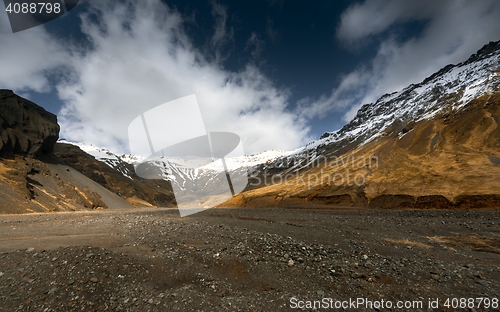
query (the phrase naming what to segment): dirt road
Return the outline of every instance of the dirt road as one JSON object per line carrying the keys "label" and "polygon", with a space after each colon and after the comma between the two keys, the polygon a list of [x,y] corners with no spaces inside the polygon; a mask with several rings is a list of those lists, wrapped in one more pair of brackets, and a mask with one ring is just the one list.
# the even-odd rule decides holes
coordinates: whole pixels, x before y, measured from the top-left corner
{"label": "dirt road", "polygon": [[[143,209],[136,210],[0,216],[0,311],[277,311],[303,307],[307,310],[339,307],[348,302],[347,310],[388,311],[427,311],[437,297],[438,310],[455,310],[452,305],[466,297],[468,306],[462,311],[485,311],[486,299],[478,307],[478,300],[472,304],[468,298],[488,298],[491,311],[500,296],[500,211],[386,210],[212,209],[181,219],[176,210]],[[397,304],[406,304],[408,308],[396,308]],[[361,304],[353,308],[353,300]]]}

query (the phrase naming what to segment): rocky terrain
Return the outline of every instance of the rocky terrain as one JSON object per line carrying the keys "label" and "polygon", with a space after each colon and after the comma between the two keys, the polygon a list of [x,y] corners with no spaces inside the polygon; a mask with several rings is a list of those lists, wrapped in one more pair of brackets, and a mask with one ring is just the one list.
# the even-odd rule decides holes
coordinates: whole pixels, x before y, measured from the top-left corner
{"label": "rocky terrain", "polygon": [[[78,147],[72,144],[58,142],[55,145],[53,155],[54,161],[58,161],[76,170],[102,186],[125,199],[135,207],[145,207],[152,206],[171,207],[175,207],[175,199],[172,190],[171,184],[165,180],[156,180],[142,179],[136,175],[132,164],[121,161],[117,161],[111,166],[106,162],[98,160],[94,157],[88,154]],[[50,157],[46,157],[45,161],[50,161]]]}
{"label": "rocky terrain", "polygon": [[0,154],[0,213],[9,213],[45,212],[127,208],[151,206],[156,205],[166,207],[175,206],[175,200],[169,182],[161,180],[144,180],[136,176],[128,178],[72,145],[58,143],[52,146],[53,152],[34,158],[17,154]]}
{"label": "rocky terrain", "polygon": [[440,306],[433,311],[497,311],[483,306],[464,309],[448,309],[444,306],[446,298],[500,298],[500,216],[498,211],[461,211],[285,209],[243,209],[211,209],[187,218],[180,218],[177,211],[170,209],[88,212],[2,216],[0,223],[0,311],[292,311],[291,298],[299,300],[345,300],[361,298],[396,302],[400,300],[423,301],[423,307],[414,309],[368,309],[362,305],[350,311],[428,311],[428,298],[439,298]]}

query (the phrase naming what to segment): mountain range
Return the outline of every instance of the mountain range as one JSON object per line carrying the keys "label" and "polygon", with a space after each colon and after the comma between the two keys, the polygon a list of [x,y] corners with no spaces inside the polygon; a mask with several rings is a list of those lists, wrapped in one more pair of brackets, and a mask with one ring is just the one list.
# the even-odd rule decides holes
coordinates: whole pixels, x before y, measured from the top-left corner
{"label": "mountain range", "polygon": [[[382,208],[479,208],[500,207],[500,42],[489,43],[462,63],[446,66],[420,83],[411,85],[400,91],[382,96],[376,102],[363,105],[352,120],[338,131],[326,133],[318,139],[295,151],[269,151],[259,154],[226,159],[228,170],[248,169],[249,183],[246,190],[219,206],[226,207],[359,207]],[[16,95],[11,90],[0,90],[1,131],[0,136],[0,213],[126,208],[148,206],[175,207],[175,199],[171,184],[208,183],[213,175],[209,170],[197,170],[173,163],[160,166],[162,177],[156,180],[142,179],[135,174],[134,167],[145,159],[134,155],[119,155],[93,145],[70,142],[62,139],[56,142],[59,132],[56,117],[35,104]]]}
{"label": "mountain range", "polygon": [[[384,95],[375,102],[363,105],[353,120],[337,131],[324,134],[319,140],[311,142],[299,152],[276,160],[273,164],[260,167],[257,181],[262,187],[243,193],[230,202],[236,206],[283,206],[298,205],[418,208],[463,208],[500,207],[500,130],[499,126],[500,110],[500,42],[490,42],[464,62],[454,65],[449,65],[417,84],[413,84],[400,91]],[[269,185],[263,182],[262,176],[286,175],[295,172],[285,182]],[[349,176],[358,177],[358,183],[347,182]]]}

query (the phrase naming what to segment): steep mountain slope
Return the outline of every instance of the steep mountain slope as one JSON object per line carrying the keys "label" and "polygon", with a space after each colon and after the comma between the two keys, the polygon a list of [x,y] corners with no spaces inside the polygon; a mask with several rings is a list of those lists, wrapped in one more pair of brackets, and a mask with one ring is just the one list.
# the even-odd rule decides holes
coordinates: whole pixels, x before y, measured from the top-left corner
{"label": "steep mountain slope", "polygon": [[13,213],[67,211],[95,209],[122,209],[143,206],[174,206],[176,202],[169,182],[161,180],[144,180],[133,174],[127,178],[122,174],[123,170],[134,170],[131,165],[118,171],[99,161],[73,145],[56,143],[59,131],[57,117],[35,104],[16,95],[11,90],[0,90],[0,213]]}
{"label": "steep mountain slope", "polygon": [[332,133],[327,133],[295,154],[278,159],[273,163],[256,169],[252,183],[257,188],[241,194],[225,205],[254,206],[327,205],[350,206],[435,208],[454,207],[500,207],[500,95],[500,42],[492,42],[485,46],[463,63],[447,66],[418,84],[412,85],[398,92],[382,96],[377,102],[362,106],[354,119],[340,130]]}
{"label": "steep mountain slope", "polygon": [[143,179],[137,176],[134,171],[133,166],[119,159],[108,158],[106,163],[98,160],[93,156],[88,154],[77,146],[70,144],[59,142],[55,144],[53,156],[55,160],[45,158],[44,161],[50,161],[59,162],[73,168],[102,186],[125,199],[136,207],[145,206],[171,207],[175,206],[175,200],[170,183],[163,180],[151,180]]}
{"label": "steep mountain slope", "polygon": [[0,213],[13,213],[55,211],[67,211],[87,209],[127,207],[131,205],[118,196],[81,174],[56,162],[43,162],[38,159],[50,157],[59,133],[59,127],[56,116],[46,111],[41,107],[16,95],[10,90],[0,90]]}
{"label": "steep mountain slope", "polygon": [[169,182],[161,180],[145,180],[136,176],[131,165],[126,169],[132,171],[132,176],[126,177],[120,172],[97,160],[73,145],[68,144],[56,143],[53,148],[53,153],[46,154],[36,158],[32,158],[19,155],[0,156],[0,213],[52,212],[57,211],[71,211],[95,209],[124,209],[137,207],[152,206],[171,207],[175,206],[175,199]]}
{"label": "steep mountain slope", "polygon": [[74,169],[60,163],[45,162],[35,159],[16,156],[11,158],[3,158],[0,162],[0,214],[9,213],[72,211],[95,209],[118,209],[133,208],[132,204]]}

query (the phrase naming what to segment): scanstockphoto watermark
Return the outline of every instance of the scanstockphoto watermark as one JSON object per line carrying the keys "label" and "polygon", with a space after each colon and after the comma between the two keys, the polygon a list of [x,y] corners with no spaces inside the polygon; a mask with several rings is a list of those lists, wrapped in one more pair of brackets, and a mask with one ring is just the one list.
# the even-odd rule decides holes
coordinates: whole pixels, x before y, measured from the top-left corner
{"label": "scanstockphoto watermark", "polygon": [[[289,301],[289,308],[301,310],[302,309],[312,310],[311,309],[317,310],[320,309],[339,309],[343,310],[350,309],[366,309],[370,310],[393,309],[421,309],[425,306],[423,300],[409,300],[393,301],[381,299],[379,300],[371,300],[367,298],[350,298],[347,300],[339,300],[331,298],[323,298],[320,300],[302,300],[292,296]],[[427,307],[432,307],[429,303]]]}
{"label": "scanstockphoto watermark", "polygon": [[358,309],[375,310],[412,310],[414,309],[421,310],[425,308],[429,310],[440,309],[445,309],[462,310],[467,309],[471,310],[476,309],[492,309],[497,310],[500,304],[499,299],[495,297],[491,298],[485,297],[469,297],[427,298],[420,298],[417,300],[400,300],[394,301],[381,299],[375,300],[363,297],[353,298],[349,298],[346,300],[341,300],[330,298],[323,298],[319,300],[301,299],[292,296],[289,301],[289,308],[301,310],[304,309],[310,310],[329,309],[347,310],[350,309],[360,310]]}
{"label": "scanstockphoto watermark", "polygon": [[[266,186],[276,184],[284,184],[288,186],[299,185],[307,185],[309,189],[317,185],[354,186],[363,186],[366,182],[366,176],[372,172],[372,170],[378,168],[379,161],[377,156],[366,157],[364,156],[348,156],[344,157],[332,156],[328,156],[310,157],[306,155],[294,159],[290,158],[284,159],[271,166],[266,166],[263,172],[257,171],[251,172],[249,176],[249,185],[254,186]],[[285,174],[278,173],[274,174],[270,172],[274,169],[296,168],[301,168]],[[317,168],[320,170],[303,172],[307,168]]]}

